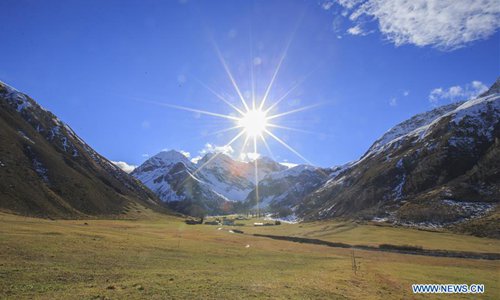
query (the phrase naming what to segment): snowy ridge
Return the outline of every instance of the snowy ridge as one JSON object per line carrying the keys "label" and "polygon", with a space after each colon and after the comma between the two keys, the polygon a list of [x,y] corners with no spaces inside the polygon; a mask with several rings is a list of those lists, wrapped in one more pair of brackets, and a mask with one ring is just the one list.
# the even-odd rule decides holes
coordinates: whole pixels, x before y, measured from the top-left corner
{"label": "snowy ridge", "polygon": [[318,168],[313,166],[307,165],[298,165],[285,170],[284,170],[268,174],[263,180],[263,182],[266,182],[272,180],[277,180],[282,179],[288,177],[295,177],[299,176],[305,171],[314,171],[318,169]]}
{"label": "snowy ridge", "polygon": [[435,109],[427,112],[416,115],[410,119],[403,122],[395,126],[389,130],[370,147],[365,156],[369,153],[377,152],[381,150],[384,146],[394,141],[399,138],[408,134],[418,129],[428,125],[445,114],[455,109],[460,106],[463,102],[458,103],[454,103],[444,106]]}
{"label": "snowy ridge", "polygon": [[[280,210],[282,215],[286,211],[293,213],[297,206],[305,196],[309,194],[319,187],[323,182],[327,180],[329,171],[308,165],[297,165],[297,166],[284,170],[271,173],[259,182],[259,197],[258,206],[261,208],[270,208],[274,210]],[[257,206],[256,195],[256,188],[247,196],[247,203]]]}
{"label": "snowy ridge", "polygon": [[462,120],[467,119],[475,126],[474,131],[481,135],[486,136],[490,139],[493,138],[491,134],[494,128],[485,122],[485,120],[480,116],[491,109],[497,118],[497,123],[500,115],[500,95],[497,93],[464,102],[451,104],[414,117],[394,127],[375,142],[360,160],[360,161],[366,158],[380,153],[392,147],[398,147],[399,143],[410,138],[417,138],[414,142],[422,141],[437,123],[449,116],[456,127]]}
{"label": "snowy ridge", "polygon": [[14,88],[5,83],[1,81],[0,82],[0,86],[1,86],[6,89],[6,93],[4,96],[11,104],[16,106],[15,108],[18,112],[22,112],[23,110],[32,106],[32,105],[26,95],[20,92]]}
{"label": "snowy ridge", "polygon": [[[311,219],[318,219],[349,215],[384,217],[387,213],[400,212],[396,217],[403,222],[416,222],[425,218],[428,205],[440,203],[441,199],[456,199],[457,205],[452,206],[449,201],[441,203],[446,211],[447,206],[454,207],[453,212],[443,217],[427,215],[429,220],[441,222],[447,218],[452,219],[467,216],[469,211],[481,211],[488,212],[491,205],[484,204],[476,207],[473,203],[493,203],[499,200],[498,177],[489,174],[497,174],[498,156],[498,145],[495,140],[500,120],[500,79],[494,86],[477,98],[462,102],[450,104],[416,116],[393,127],[377,140],[360,159],[333,170],[328,180],[306,196],[295,212],[300,216]],[[474,218],[483,215],[474,213],[469,217]],[[468,199],[472,202],[458,201]],[[456,210],[458,203],[462,208]]]}
{"label": "snowy ridge", "polygon": [[[254,162],[247,162],[237,161],[222,153],[209,153],[195,163],[192,162],[182,154],[174,150],[161,152],[146,161],[131,174],[138,179],[160,196],[163,201],[179,201],[188,199],[190,197],[189,192],[178,186],[179,191],[174,191],[174,186],[182,184],[183,178],[189,177],[196,182],[208,201],[214,200],[209,198],[214,196],[217,200],[232,201],[244,201],[249,193],[255,188],[255,183]],[[258,159],[259,173],[259,180],[275,170],[280,171],[287,168],[267,158]]]}

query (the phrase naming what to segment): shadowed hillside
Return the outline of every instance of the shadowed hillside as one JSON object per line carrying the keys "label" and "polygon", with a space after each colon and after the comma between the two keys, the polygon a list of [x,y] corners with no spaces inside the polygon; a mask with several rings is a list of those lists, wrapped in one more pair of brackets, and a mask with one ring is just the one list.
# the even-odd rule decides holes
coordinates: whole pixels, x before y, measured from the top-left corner
{"label": "shadowed hillside", "polygon": [[121,170],[95,151],[74,133],[70,127],[48,111],[39,106],[33,99],[0,82],[0,210],[33,216],[61,218],[72,218],[103,215],[115,215],[141,211],[145,208],[166,212],[155,195],[138,181]]}

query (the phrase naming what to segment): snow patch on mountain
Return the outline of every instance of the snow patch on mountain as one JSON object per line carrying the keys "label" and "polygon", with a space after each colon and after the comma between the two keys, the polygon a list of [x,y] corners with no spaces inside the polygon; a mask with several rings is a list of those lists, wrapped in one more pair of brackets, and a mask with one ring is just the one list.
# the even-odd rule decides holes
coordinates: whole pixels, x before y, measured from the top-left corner
{"label": "snow patch on mountain", "polygon": [[455,109],[460,106],[464,102],[459,102],[440,107],[424,113],[418,114],[411,118],[395,126],[389,130],[379,139],[375,141],[364,156],[368,156],[370,153],[374,153],[378,152],[384,148],[385,146],[401,137],[406,135],[418,129],[428,125],[445,114]]}
{"label": "snow patch on mountain", "polygon": [[[194,162],[178,151],[171,150],[161,152],[149,159],[131,173],[159,195],[163,201],[181,201],[189,198],[188,191],[182,189],[186,176],[197,182],[200,189],[207,197],[214,197],[228,201],[243,201],[255,186],[255,162],[258,168],[257,181],[272,172],[283,170],[287,168],[267,158],[260,158],[256,161],[248,162],[238,161],[223,153],[217,152],[211,152]],[[210,202],[215,199],[205,199]]]}
{"label": "snow patch on mountain", "polygon": [[28,99],[26,95],[20,92],[14,88],[0,81],[0,85],[6,90],[6,92],[4,96],[6,100],[7,100],[12,103],[11,104],[15,105],[15,109],[19,112],[21,112],[27,108],[31,107],[32,105]]}
{"label": "snow patch on mountain", "polygon": [[491,94],[482,97],[464,102],[450,104],[416,116],[394,127],[373,144],[360,160],[361,161],[368,157],[375,155],[390,149],[398,148],[401,143],[407,139],[414,139],[414,143],[422,140],[431,132],[433,127],[445,118],[450,118],[450,122],[457,126],[463,121],[467,121],[471,126],[466,129],[478,135],[486,137],[490,140],[493,138],[492,134],[494,127],[495,120],[487,120],[481,117],[489,111],[493,111],[493,115],[498,119],[500,115],[500,94]]}

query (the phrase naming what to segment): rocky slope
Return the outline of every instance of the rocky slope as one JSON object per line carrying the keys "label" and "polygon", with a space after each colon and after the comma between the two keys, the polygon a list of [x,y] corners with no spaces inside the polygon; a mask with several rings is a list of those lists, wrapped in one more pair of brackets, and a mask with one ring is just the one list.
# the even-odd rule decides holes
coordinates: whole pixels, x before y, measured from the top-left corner
{"label": "rocky slope", "polygon": [[[180,153],[174,150],[161,152],[149,159],[130,174],[140,180],[160,197],[164,202],[178,202],[173,204],[175,208],[188,214],[191,210],[203,210],[212,214],[228,212],[232,207],[232,203],[245,200],[247,196],[255,187],[255,175],[254,162],[245,162],[237,161],[222,153],[209,153],[194,164]],[[259,172],[257,178],[259,180],[269,173],[286,169],[287,168],[267,158],[257,160]]]}
{"label": "rocky slope", "polygon": [[70,218],[103,215],[121,215],[130,211],[141,212],[145,207],[166,212],[157,197],[139,181],[125,173],[90,147],[67,125],[50,112],[44,109],[28,96],[1,82],[0,84],[0,210],[34,216],[62,218]]}
{"label": "rocky slope", "polygon": [[249,207],[259,206],[259,208],[275,212],[283,216],[293,213],[297,206],[306,196],[315,190],[328,179],[328,173],[332,171],[307,165],[299,165],[294,167],[277,172],[270,173],[259,182],[258,187],[258,193],[259,199],[257,202],[257,190],[255,187],[248,195],[246,201]]}
{"label": "rocky slope", "polygon": [[416,116],[394,127],[373,144],[367,152],[357,161],[348,166],[304,199],[297,209],[298,214],[307,219],[319,219],[340,216],[357,216],[387,220],[408,224],[425,224],[436,225],[451,224],[480,216],[495,210],[500,199],[500,107],[499,80],[489,90],[476,99],[444,106]]}

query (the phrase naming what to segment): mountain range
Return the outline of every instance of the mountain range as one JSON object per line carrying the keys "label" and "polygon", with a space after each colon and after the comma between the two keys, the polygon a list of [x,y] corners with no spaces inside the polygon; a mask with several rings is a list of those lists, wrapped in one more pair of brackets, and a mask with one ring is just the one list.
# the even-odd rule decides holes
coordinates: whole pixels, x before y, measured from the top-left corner
{"label": "mountain range", "polygon": [[[208,153],[195,163],[191,161],[182,154],[174,150],[160,152],[146,161],[130,174],[140,180],[163,200],[171,205],[177,204],[176,209],[188,214],[195,210],[201,209],[212,214],[230,212],[233,208],[233,203],[244,201],[255,187],[256,183],[264,178],[269,174],[287,169],[288,168],[268,158],[264,158],[249,162],[236,161],[224,153]],[[258,164],[258,174],[255,174],[254,163]]]}
{"label": "mountain range", "polygon": [[[199,162],[194,164],[177,151],[162,152],[139,167],[132,174],[159,195],[162,200],[176,202],[193,201],[211,213],[229,212],[237,201],[237,207],[247,209],[255,208],[257,204],[262,208],[280,215],[293,215],[295,219],[314,220],[338,217],[348,217],[406,225],[429,227],[454,226],[459,224],[463,230],[472,231],[481,226],[481,231],[474,234],[488,234],[498,229],[498,203],[500,199],[500,150],[499,146],[500,126],[500,83],[498,79],[489,90],[475,99],[448,104],[417,115],[395,126],[374,142],[360,159],[341,166],[326,168],[302,165],[287,169],[268,158],[258,164],[260,171],[258,183],[252,180],[252,163],[238,162],[223,154],[208,154]],[[489,218],[493,220],[469,228],[463,224],[470,224]]]}
{"label": "mountain range", "polygon": [[[89,146],[67,125],[28,96],[0,82],[0,210],[36,216],[69,218],[102,215],[119,215],[146,208],[166,212],[165,204],[178,211],[191,215],[216,214],[248,211],[258,207],[272,213],[301,220],[314,220],[343,217],[402,225],[430,227],[450,226],[456,229],[478,235],[498,235],[500,190],[500,79],[489,90],[475,99],[452,103],[415,116],[393,127],[373,143],[362,157],[345,165],[326,168],[304,165],[289,168],[265,157],[249,162],[238,161],[223,153],[208,153],[195,163],[176,150],[163,151],[147,160],[130,174],[124,172]],[[255,174],[255,163],[260,173]]]}

